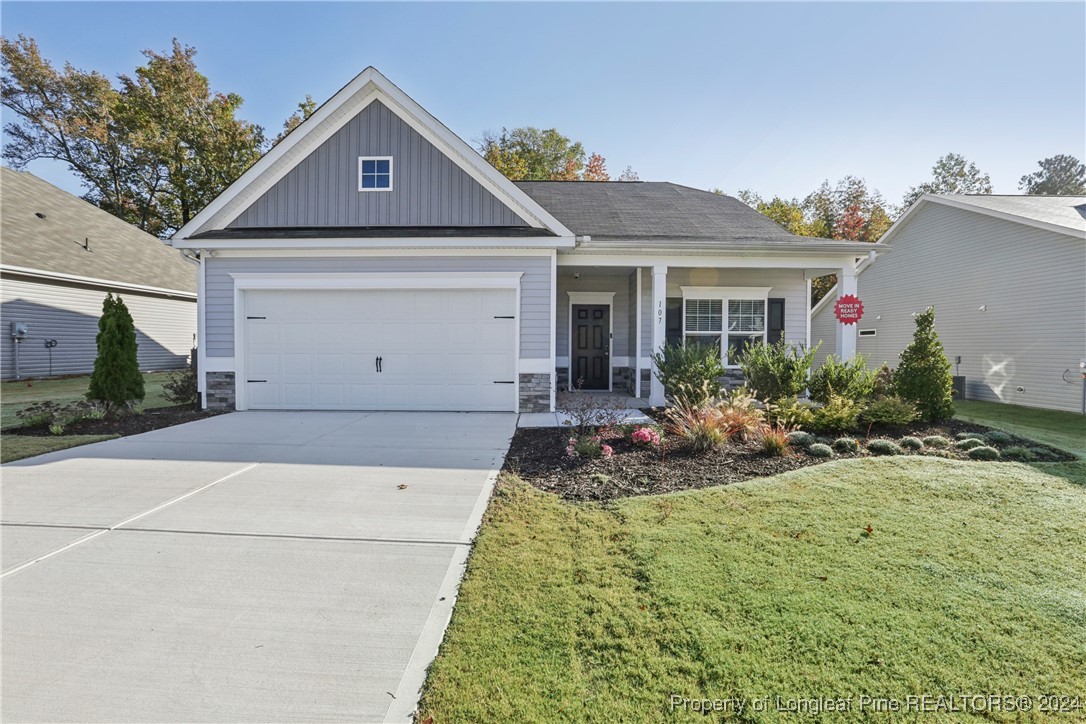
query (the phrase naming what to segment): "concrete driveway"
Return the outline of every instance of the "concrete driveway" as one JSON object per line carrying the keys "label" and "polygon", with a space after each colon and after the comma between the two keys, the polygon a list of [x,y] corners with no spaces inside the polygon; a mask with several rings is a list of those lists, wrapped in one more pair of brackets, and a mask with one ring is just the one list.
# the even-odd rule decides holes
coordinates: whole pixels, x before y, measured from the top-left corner
{"label": "concrete driveway", "polygon": [[469,547],[516,424],[513,414],[244,412],[4,465],[2,474],[3,720],[13,721],[407,721],[449,617]]}

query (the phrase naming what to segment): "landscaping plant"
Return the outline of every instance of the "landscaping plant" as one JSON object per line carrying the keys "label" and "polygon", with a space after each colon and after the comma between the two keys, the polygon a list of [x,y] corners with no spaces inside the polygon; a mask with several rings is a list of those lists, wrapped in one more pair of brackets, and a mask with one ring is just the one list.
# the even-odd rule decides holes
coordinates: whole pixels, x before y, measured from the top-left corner
{"label": "landscaping plant", "polygon": [[807,448],[807,453],[813,457],[820,458],[833,458],[833,451],[830,446],[822,443],[815,443]]}
{"label": "landscaping plant", "polygon": [[660,433],[655,427],[649,426],[637,426],[630,435],[631,442],[640,447],[658,447],[661,443],[661,437]]}
{"label": "landscaping plant", "polygon": [[946,449],[951,445],[951,441],[944,437],[937,435],[924,437],[922,440],[925,446],[938,449]]}
{"label": "landscaping plant", "polygon": [[876,373],[874,378],[873,389],[873,395],[877,397],[893,395],[894,371],[885,362]]}
{"label": "landscaping plant", "polygon": [[954,413],[952,394],[953,383],[950,365],[934,327],[935,317],[934,306],[915,316],[916,327],[912,341],[901,354],[899,367],[894,374],[894,388],[896,393],[914,404],[925,421],[941,421],[951,418]]}
{"label": "landscaping plant", "polygon": [[903,451],[897,444],[892,441],[883,439],[877,439],[869,442],[867,446],[868,451],[875,455],[900,455]]}
{"label": "landscaping plant", "polygon": [[855,429],[861,409],[860,403],[851,400],[841,395],[831,394],[829,400],[821,407],[814,410],[811,426],[814,430],[821,432],[845,432]]}
{"label": "landscaping plant", "polygon": [[1030,462],[1034,461],[1038,458],[1029,448],[1022,446],[1013,446],[1002,451],[1002,456],[1004,459],[1022,462]]}
{"label": "landscaping plant", "polygon": [[908,401],[896,396],[885,396],[870,401],[860,414],[860,420],[869,424],[879,424],[895,426],[904,426],[916,420],[918,416],[916,408]]}
{"label": "landscaping plant", "polygon": [[847,437],[842,437],[835,440],[832,445],[832,448],[839,453],[847,453],[858,452],[859,448],[859,443],[856,439]]}
{"label": "landscaping plant", "polygon": [[802,431],[792,431],[787,434],[787,438],[790,445],[805,448],[815,443],[816,439],[815,436],[810,433]]}
{"label": "landscaping plant", "polygon": [[991,461],[998,460],[1002,457],[996,448],[988,446],[980,446],[970,449],[967,454],[969,458],[974,460]]}
{"label": "landscaping plant", "polygon": [[702,453],[715,449],[726,442],[733,433],[723,416],[720,408],[712,404],[694,405],[677,405],[667,411],[668,421],[667,432],[681,439],[695,452]]}
{"label": "landscaping plant", "polygon": [[604,395],[597,395],[581,390],[579,381],[574,391],[570,393],[566,405],[566,412],[570,419],[569,423],[578,438],[591,437],[599,432],[616,426],[622,419],[624,405],[619,399]]}
{"label": "landscaping plant", "polygon": [[834,355],[830,355],[822,365],[812,371],[807,387],[811,399],[823,403],[827,402],[832,394],[838,394],[854,401],[866,400],[873,396],[876,372],[867,369],[867,363],[862,355],[858,355],[847,361],[842,361]]}
{"label": "landscaping plant", "polygon": [[813,419],[813,408],[811,404],[792,396],[767,405],[766,415],[769,420],[791,428],[800,428],[809,426]]}
{"label": "landscaping plant", "polygon": [[977,437],[973,437],[960,440],[955,443],[954,447],[961,450],[969,450],[986,445],[985,441]]}
{"label": "landscaping plant", "polygon": [[740,361],[740,366],[744,374],[748,385],[759,399],[769,403],[799,396],[806,390],[809,371],[818,346],[809,349],[787,343],[783,339],[773,344],[759,342],[747,347]]}
{"label": "landscaping plant", "polygon": [[922,449],[924,445],[923,441],[919,438],[912,436],[905,436],[900,441],[900,446],[905,449],[915,451]]}
{"label": "landscaping plant", "polygon": [[779,457],[788,454],[790,443],[789,436],[785,428],[779,425],[764,425],[759,432],[760,440],[763,452],[770,456]]}
{"label": "landscaping plant", "polygon": [[765,425],[765,412],[757,406],[757,399],[743,388],[737,388],[725,394],[717,406],[720,412],[722,422],[729,431],[729,437],[734,437],[740,440],[748,440]]}
{"label": "landscaping plant", "polygon": [[990,443],[1000,445],[1005,445],[1013,442],[1014,438],[1009,434],[1005,432],[996,430],[985,433],[984,438]]}
{"label": "landscaping plant", "polygon": [[199,395],[197,383],[197,376],[195,370],[190,366],[184,369],[169,374],[168,379],[163,385],[165,395],[168,400],[178,405],[195,405],[199,399]]}
{"label": "landscaping plant", "polygon": [[652,355],[656,375],[663,385],[668,394],[683,404],[696,405],[704,403],[716,397],[720,390],[719,379],[725,375],[726,371],[722,363],[719,349],[715,346],[694,344],[675,343],[666,345]]}
{"label": "landscaping plant", "polygon": [[133,319],[120,296],[115,297],[109,292],[103,303],[103,311],[98,324],[99,332],[96,338],[97,355],[89,382],[87,399],[100,401],[114,408],[118,408],[130,402],[142,400],[145,396],[143,376],[140,371],[137,355],[138,347]]}

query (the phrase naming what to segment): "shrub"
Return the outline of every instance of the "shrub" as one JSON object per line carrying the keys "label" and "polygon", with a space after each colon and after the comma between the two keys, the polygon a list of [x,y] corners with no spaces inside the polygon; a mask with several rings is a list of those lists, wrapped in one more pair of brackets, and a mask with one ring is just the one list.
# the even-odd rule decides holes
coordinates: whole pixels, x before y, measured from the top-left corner
{"label": "shrub", "polygon": [[53,435],[58,436],[63,434],[65,429],[64,424],[60,423],[55,423],[50,425],[49,432]]}
{"label": "shrub", "polygon": [[874,376],[873,393],[875,397],[889,396],[893,394],[894,371],[885,362]]}
{"label": "shrub", "polygon": [[810,433],[801,431],[793,431],[787,434],[788,444],[798,447],[806,448],[815,443],[816,439],[815,436]]}
{"label": "shrub", "polygon": [[914,421],[918,416],[916,408],[909,402],[899,397],[893,396],[877,398],[869,403],[860,414],[860,419],[871,424],[880,424],[896,426],[904,426]]}
{"label": "shrub", "polygon": [[142,400],[145,395],[143,378],[138,365],[136,333],[133,320],[120,296],[114,297],[110,292],[103,303],[103,311],[98,324],[99,332],[96,338],[97,352],[87,394],[88,399],[101,401],[112,406],[120,406],[134,400]]}
{"label": "shrub", "polygon": [[1037,461],[1044,462],[1050,462],[1057,461],[1061,458],[1051,450],[1045,447],[1038,446],[1028,447],[1028,450],[1033,453]]}
{"label": "shrub", "polygon": [[199,399],[199,394],[197,384],[197,375],[191,366],[169,374],[163,386],[166,398],[177,405],[195,405]]}
{"label": "shrub", "polygon": [[966,438],[955,443],[954,447],[961,450],[970,450],[978,447],[985,446],[986,442],[978,438]]}
{"label": "shrub", "polygon": [[994,430],[985,434],[984,437],[989,443],[1001,445],[1005,445],[1011,443],[1015,439],[1011,435],[1002,431]]}
{"label": "shrub", "polygon": [[743,388],[738,388],[725,394],[718,406],[722,421],[728,432],[728,436],[744,440],[750,439],[765,426],[765,412],[757,407],[757,399]]}
{"label": "shrub", "polygon": [[975,432],[959,432],[954,434],[954,440],[970,440],[976,437],[980,437],[983,433]]}
{"label": "shrub", "polygon": [[631,442],[640,447],[658,447],[661,442],[661,436],[659,430],[654,426],[639,426],[634,429],[630,436]]}
{"label": "shrub", "polygon": [[807,453],[813,457],[820,458],[833,458],[833,449],[828,445],[820,443],[815,443],[807,448]]}
{"label": "shrub", "polygon": [[843,432],[855,429],[861,408],[860,404],[837,394],[831,394],[829,401],[821,407],[814,410],[811,427],[820,432]]}
{"label": "shrub", "polygon": [[783,340],[770,344],[759,342],[747,347],[740,359],[739,363],[749,385],[760,400],[771,402],[797,397],[806,389],[808,375],[817,347],[807,349],[789,344]]}
{"label": "shrub", "polygon": [[867,369],[866,361],[862,355],[858,355],[847,361],[842,361],[834,355],[830,355],[825,362],[811,373],[807,387],[811,399],[823,403],[828,402],[831,394],[837,394],[854,401],[866,400],[872,396],[874,388],[875,372]]}
{"label": "shrub", "polygon": [[905,436],[900,441],[900,446],[905,449],[916,451],[921,449],[924,445],[923,441],[919,438],[912,436]]}
{"label": "shrub", "polygon": [[786,427],[797,428],[809,426],[813,419],[813,408],[811,404],[795,397],[788,397],[767,406],[767,417],[773,422]]}
{"label": "shrub", "polygon": [[950,365],[934,327],[935,319],[935,307],[930,307],[925,311],[915,316],[916,328],[912,342],[902,351],[900,364],[894,375],[894,388],[897,394],[913,403],[925,421],[938,421],[951,418],[955,412],[952,394],[953,383]]}
{"label": "shrub", "polygon": [[922,441],[927,447],[938,449],[946,449],[951,445],[951,441],[944,437],[936,435],[923,437]]}
{"label": "shrub", "polygon": [[594,459],[604,455],[604,448],[608,446],[602,444],[601,438],[597,435],[588,435],[586,436],[577,436],[569,438],[565,452],[567,457],[574,458]]}
{"label": "shrub", "polygon": [[21,421],[23,426],[28,427],[38,427],[50,425],[61,408],[56,402],[50,401],[43,401],[31,405],[15,413],[16,417]]}
{"label": "shrub", "polygon": [[656,375],[667,391],[678,403],[693,406],[703,404],[718,396],[720,389],[719,379],[727,372],[721,363],[720,350],[716,346],[678,343],[665,345],[662,349],[652,355],[656,368]]}
{"label": "shrub", "polygon": [[997,449],[989,446],[981,446],[970,449],[967,454],[969,458],[975,460],[983,460],[987,461],[1000,459],[1001,455]]}
{"label": "shrub", "polygon": [[898,455],[902,453],[901,449],[897,444],[892,441],[883,439],[876,439],[869,442],[867,446],[868,451],[876,455]]}
{"label": "shrub", "polygon": [[667,411],[668,420],[667,431],[683,440],[695,452],[704,452],[717,448],[729,439],[731,433],[718,407],[709,404],[695,406],[679,405]]}
{"label": "shrub", "polygon": [[790,443],[790,436],[782,426],[770,426],[766,425],[760,431],[760,437],[763,452],[771,456],[777,457],[787,455]]}
{"label": "shrub", "polygon": [[1002,457],[1008,460],[1012,460],[1020,462],[1031,462],[1037,459],[1036,453],[1024,446],[1014,446],[1006,448],[1002,452]]}
{"label": "shrub", "polygon": [[858,452],[859,448],[859,443],[856,439],[848,437],[841,437],[833,441],[832,448],[839,453],[847,453]]}
{"label": "shrub", "polygon": [[578,438],[591,437],[601,430],[617,426],[622,419],[625,406],[619,398],[592,394],[582,391],[579,385],[569,396],[566,403],[566,413],[569,417],[568,424],[572,426]]}

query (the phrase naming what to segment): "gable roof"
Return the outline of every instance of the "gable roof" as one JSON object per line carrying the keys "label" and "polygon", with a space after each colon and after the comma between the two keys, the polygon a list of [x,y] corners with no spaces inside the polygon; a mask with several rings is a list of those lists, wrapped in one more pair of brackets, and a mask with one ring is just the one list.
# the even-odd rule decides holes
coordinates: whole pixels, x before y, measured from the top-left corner
{"label": "gable roof", "polygon": [[924,194],[899,218],[883,236],[879,243],[889,243],[904,225],[923,208],[930,204],[937,204],[966,210],[1051,231],[1086,239],[1086,196],[974,195],[949,194]]}
{"label": "gable roof", "polygon": [[0,262],[6,270],[27,271],[154,288],[194,294],[196,290],[196,267],[159,239],[29,173],[0,167]]}
{"label": "gable roof", "polygon": [[562,237],[564,245],[573,246],[572,234],[560,222],[484,160],[477,152],[385,77],[371,66],[364,70],[268,152],[171,238],[182,240],[210,230],[224,228],[265,192],[286,175],[326,140],[375,100],[380,102],[408,124],[532,227],[547,231],[545,235]]}

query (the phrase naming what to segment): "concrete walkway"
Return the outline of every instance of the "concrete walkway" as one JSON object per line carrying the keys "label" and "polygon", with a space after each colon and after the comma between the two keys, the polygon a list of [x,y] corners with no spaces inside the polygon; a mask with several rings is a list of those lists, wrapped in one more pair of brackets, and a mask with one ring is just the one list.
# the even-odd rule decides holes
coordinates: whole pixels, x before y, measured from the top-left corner
{"label": "concrete walkway", "polygon": [[248,412],[233,414],[12,463],[3,467],[3,720],[8,721],[407,721],[450,614],[468,550],[517,421],[513,414]]}

